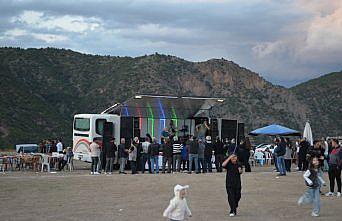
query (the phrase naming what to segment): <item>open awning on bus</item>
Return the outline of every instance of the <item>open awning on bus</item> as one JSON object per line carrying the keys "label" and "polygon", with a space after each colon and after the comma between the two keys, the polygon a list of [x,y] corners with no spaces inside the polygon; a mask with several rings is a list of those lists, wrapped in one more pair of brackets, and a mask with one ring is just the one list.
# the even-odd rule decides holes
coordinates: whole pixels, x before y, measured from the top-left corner
{"label": "open awning on bus", "polygon": [[110,113],[117,114],[121,116],[127,116],[144,118],[167,119],[186,119],[196,117],[209,117],[211,109],[216,105],[225,102],[223,98],[194,97],[176,96],[151,95],[137,95],[120,104],[116,104],[101,113]]}

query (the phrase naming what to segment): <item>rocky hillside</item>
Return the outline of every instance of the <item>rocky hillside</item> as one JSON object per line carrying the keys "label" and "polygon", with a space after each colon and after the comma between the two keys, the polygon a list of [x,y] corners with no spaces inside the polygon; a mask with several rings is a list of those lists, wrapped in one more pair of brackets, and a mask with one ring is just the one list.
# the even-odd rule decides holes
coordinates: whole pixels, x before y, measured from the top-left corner
{"label": "rocky hillside", "polygon": [[314,79],[291,88],[291,91],[295,93],[300,101],[305,104],[309,107],[309,111],[307,114],[307,118],[312,125],[314,136],[323,135],[327,134],[331,136],[341,136],[342,132],[342,71],[328,74],[324,76]]}
{"label": "rocky hillside", "polygon": [[[42,138],[61,137],[70,142],[72,133],[72,118],[75,113],[97,113],[116,102],[121,102],[137,93],[209,96],[218,96],[226,98],[226,102],[215,110],[220,116],[246,122],[247,130],[270,123],[280,123],[301,130],[306,119],[307,113],[314,113],[311,105],[299,99],[296,93],[302,93],[295,89],[288,89],[273,85],[265,80],[255,73],[227,60],[217,59],[197,63],[184,60],[176,57],[157,54],[133,58],[129,57],[122,57],[87,55],[67,50],[49,48],[45,49],[0,48],[0,88],[1,92],[0,119],[0,146],[11,145],[20,142],[36,142]],[[330,119],[330,111],[323,115],[319,115],[319,119]],[[322,127],[328,129],[329,125],[322,124]]]}

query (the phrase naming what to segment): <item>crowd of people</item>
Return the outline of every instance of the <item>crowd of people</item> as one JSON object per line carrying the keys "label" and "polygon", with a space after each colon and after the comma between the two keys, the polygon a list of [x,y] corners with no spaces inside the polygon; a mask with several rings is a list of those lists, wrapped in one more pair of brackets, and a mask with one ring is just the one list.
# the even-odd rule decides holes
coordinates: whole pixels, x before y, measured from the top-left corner
{"label": "crowd of people", "polygon": [[313,141],[313,146],[304,138],[301,140],[296,142],[296,149],[292,148],[292,145],[289,139],[279,138],[275,138],[275,145],[274,154],[276,170],[279,172],[278,176],[285,176],[286,172],[290,172],[293,158],[292,152],[295,152],[297,156],[297,171],[307,171],[311,162],[313,158],[317,158],[319,164],[318,165],[319,173],[328,172],[330,184],[330,191],[325,195],[330,196],[334,195],[335,180],[337,184],[337,191],[336,196],[341,197],[341,172],[342,164],[341,166],[342,152],[339,143],[338,139],[331,139],[327,140],[323,139]]}
{"label": "crowd of people", "polygon": [[[312,216],[316,217],[319,216],[320,210],[320,196],[322,193],[321,189],[325,182],[323,178],[323,172],[328,172],[329,182],[329,191],[325,195],[329,197],[334,196],[341,197],[341,179],[342,157],[342,151],[338,139],[328,139],[330,140],[322,139],[313,141],[313,145],[305,138],[296,142],[296,149],[292,148],[291,140],[282,137],[274,139],[274,156],[276,169],[279,173],[278,176],[286,176],[286,172],[290,172],[293,158],[297,160],[297,171],[304,171],[303,177],[308,188],[298,201],[299,205],[313,203]],[[335,194],[335,182],[337,185],[337,190]]]}
{"label": "crowd of people", "polygon": [[37,150],[41,153],[50,153],[54,152],[63,153],[64,147],[65,146],[62,141],[62,139],[58,138],[60,139],[45,139],[40,141],[39,144],[39,150]]}
{"label": "crowd of people", "polygon": [[49,167],[53,168],[56,166],[55,170],[63,171],[66,164],[72,162],[74,156],[73,151],[71,147],[66,147],[63,143],[62,139],[60,138],[58,139],[48,139],[42,140],[39,144],[39,153],[52,155],[50,154],[55,153],[61,154],[60,155],[60,157],[57,157],[57,163],[50,161],[51,166]]}
{"label": "crowd of people", "polygon": [[[92,165],[91,174],[98,174],[102,171],[107,174],[113,174],[113,163],[117,157],[119,166],[119,174],[126,174],[126,167],[131,169],[131,174],[143,173],[147,172],[152,174],[165,173],[173,173],[186,172],[190,174],[193,172],[197,174],[202,173],[209,173],[213,172],[213,165],[214,163],[216,172],[223,172],[223,163],[225,158],[235,152],[246,169],[246,173],[251,171],[249,163],[251,145],[248,138],[242,140],[238,145],[234,139],[223,142],[218,136],[213,142],[211,136],[207,136],[203,138],[198,138],[194,136],[184,137],[171,136],[163,137],[160,142],[155,138],[153,138],[148,133],[142,142],[137,136],[132,140],[127,142],[125,138],[120,138],[120,144],[116,146],[114,137],[110,142],[102,142],[100,138],[95,138],[90,147],[90,152],[92,159]],[[161,160],[160,156],[162,156],[162,162],[158,162]]]}

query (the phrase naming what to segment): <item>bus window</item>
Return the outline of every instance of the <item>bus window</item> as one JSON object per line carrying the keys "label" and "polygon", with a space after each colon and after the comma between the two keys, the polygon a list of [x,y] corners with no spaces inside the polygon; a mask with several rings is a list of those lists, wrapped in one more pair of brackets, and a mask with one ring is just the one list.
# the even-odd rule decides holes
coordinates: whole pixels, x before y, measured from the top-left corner
{"label": "bus window", "polygon": [[80,131],[89,131],[90,129],[90,119],[88,118],[75,118],[74,129]]}
{"label": "bus window", "polygon": [[96,122],[96,133],[100,135],[103,135],[104,129],[104,125],[107,121],[104,119],[97,119]]}

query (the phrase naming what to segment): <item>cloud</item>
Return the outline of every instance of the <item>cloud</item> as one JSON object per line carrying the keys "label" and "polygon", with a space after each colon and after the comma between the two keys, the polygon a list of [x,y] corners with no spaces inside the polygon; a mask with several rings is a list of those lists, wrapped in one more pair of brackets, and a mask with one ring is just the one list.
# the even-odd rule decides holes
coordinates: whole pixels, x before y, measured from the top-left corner
{"label": "cloud", "polygon": [[68,39],[67,37],[58,35],[48,34],[34,33],[30,34],[35,38],[39,40],[45,41],[47,43],[52,43],[58,41],[64,41]]}
{"label": "cloud", "polygon": [[5,31],[4,35],[1,37],[4,38],[15,39],[17,37],[23,36],[28,34],[26,30],[16,28],[14,29]]}
{"label": "cloud", "polygon": [[5,3],[0,3],[0,46],[43,47],[63,47],[83,52],[108,55],[135,56],[157,52],[179,56],[192,61],[201,61],[215,57],[219,58],[223,57],[236,62],[259,73],[273,82],[288,86],[328,72],[342,69],[342,44],[340,40],[342,36],[342,8],[340,0],[299,0],[295,1],[259,0],[246,0],[242,1],[224,0],[172,0],[168,1],[146,0],[122,0],[112,1],[108,0],[94,1],[90,0],[74,1],[67,0],[51,1],[9,1]]}
{"label": "cloud", "polygon": [[12,18],[12,23],[19,23],[36,28],[37,29],[57,30],[69,32],[74,32],[84,34],[87,30],[93,31],[100,26],[101,20],[93,17],[87,18],[80,16],[73,16],[69,15],[59,16],[54,16],[48,15],[42,12],[34,11],[25,11],[18,16]]}

